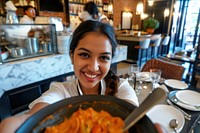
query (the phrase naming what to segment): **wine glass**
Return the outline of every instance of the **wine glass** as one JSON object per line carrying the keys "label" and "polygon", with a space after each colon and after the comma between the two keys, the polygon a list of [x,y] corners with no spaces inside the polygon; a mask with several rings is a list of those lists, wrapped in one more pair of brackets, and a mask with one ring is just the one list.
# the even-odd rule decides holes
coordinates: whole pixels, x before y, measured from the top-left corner
{"label": "wine glass", "polygon": [[160,80],[162,71],[158,69],[150,69],[150,80],[153,85],[152,90],[149,92],[152,93],[152,92],[156,87],[155,86],[159,81]]}
{"label": "wine glass", "polygon": [[[135,86],[136,88],[136,74],[140,72],[140,67],[136,64],[131,64],[129,67],[129,79],[132,80],[133,80],[134,84],[134,90],[136,90]],[[139,92],[138,91],[138,93],[139,93]]]}

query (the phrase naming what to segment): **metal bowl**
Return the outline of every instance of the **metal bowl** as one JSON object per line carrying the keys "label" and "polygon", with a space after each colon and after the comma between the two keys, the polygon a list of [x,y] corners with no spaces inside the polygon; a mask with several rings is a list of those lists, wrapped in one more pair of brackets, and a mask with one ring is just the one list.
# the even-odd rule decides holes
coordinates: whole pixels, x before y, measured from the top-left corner
{"label": "metal bowl", "polygon": [[14,48],[10,48],[10,53],[11,57],[18,58],[16,57],[21,57],[26,55],[26,49],[21,47],[18,47]]}
{"label": "metal bowl", "polygon": [[[95,95],[84,95],[82,96],[78,96],[69,98],[50,105],[44,108],[32,116],[23,123],[16,132],[16,133],[20,133],[24,132],[29,133],[43,133],[46,127],[49,126],[55,125],[63,121],[64,117],[65,117],[69,118],[72,114],[80,108],[85,109],[91,107],[95,110],[98,111],[102,110],[106,111],[112,115],[113,116],[118,116],[122,118],[123,119],[125,119],[135,107],[131,104],[122,100],[111,96]],[[146,115],[129,130],[130,133],[134,132],[135,133],[147,133],[145,132],[157,133],[156,129],[155,129],[154,125]]]}

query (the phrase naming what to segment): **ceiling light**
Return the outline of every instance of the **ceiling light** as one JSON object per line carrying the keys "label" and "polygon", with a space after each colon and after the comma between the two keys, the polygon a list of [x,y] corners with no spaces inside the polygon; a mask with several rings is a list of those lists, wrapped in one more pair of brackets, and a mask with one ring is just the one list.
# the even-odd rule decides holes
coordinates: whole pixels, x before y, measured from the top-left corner
{"label": "ceiling light", "polygon": [[154,0],[148,0],[148,4],[149,6],[153,6]]}

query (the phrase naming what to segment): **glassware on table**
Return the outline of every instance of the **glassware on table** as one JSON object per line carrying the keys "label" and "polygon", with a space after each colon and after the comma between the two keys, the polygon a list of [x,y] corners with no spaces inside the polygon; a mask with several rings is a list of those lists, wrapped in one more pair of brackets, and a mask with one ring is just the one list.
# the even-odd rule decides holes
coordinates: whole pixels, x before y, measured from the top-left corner
{"label": "glassware on table", "polygon": [[144,79],[143,74],[142,76],[139,72],[137,75],[138,76],[136,76],[139,82],[138,86],[136,90],[136,93],[139,94],[140,94],[142,89],[143,89],[142,85],[143,81],[143,77]]}
{"label": "glassware on table", "polygon": [[137,88],[136,90],[136,77],[137,73],[141,72],[140,71],[140,67],[136,64],[131,64],[129,67],[129,74],[128,72],[129,76],[129,79],[132,80],[133,80],[134,84],[134,89],[138,95],[140,92]]}
{"label": "glassware on table", "polygon": [[155,88],[156,85],[159,81],[160,80],[162,71],[158,69],[150,69],[150,80],[153,86],[151,91],[149,92],[152,93],[152,92],[156,87]]}

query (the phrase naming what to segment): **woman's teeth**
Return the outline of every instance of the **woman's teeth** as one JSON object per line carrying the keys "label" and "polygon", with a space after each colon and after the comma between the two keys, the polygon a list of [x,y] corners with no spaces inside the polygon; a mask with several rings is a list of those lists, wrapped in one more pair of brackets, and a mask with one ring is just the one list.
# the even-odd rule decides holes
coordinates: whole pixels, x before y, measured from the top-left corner
{"label": "woman's teeth", "polygon": [[85,73],[86,76],[90,78],[96,78],[97,76],[98,75],[93,75]]}

